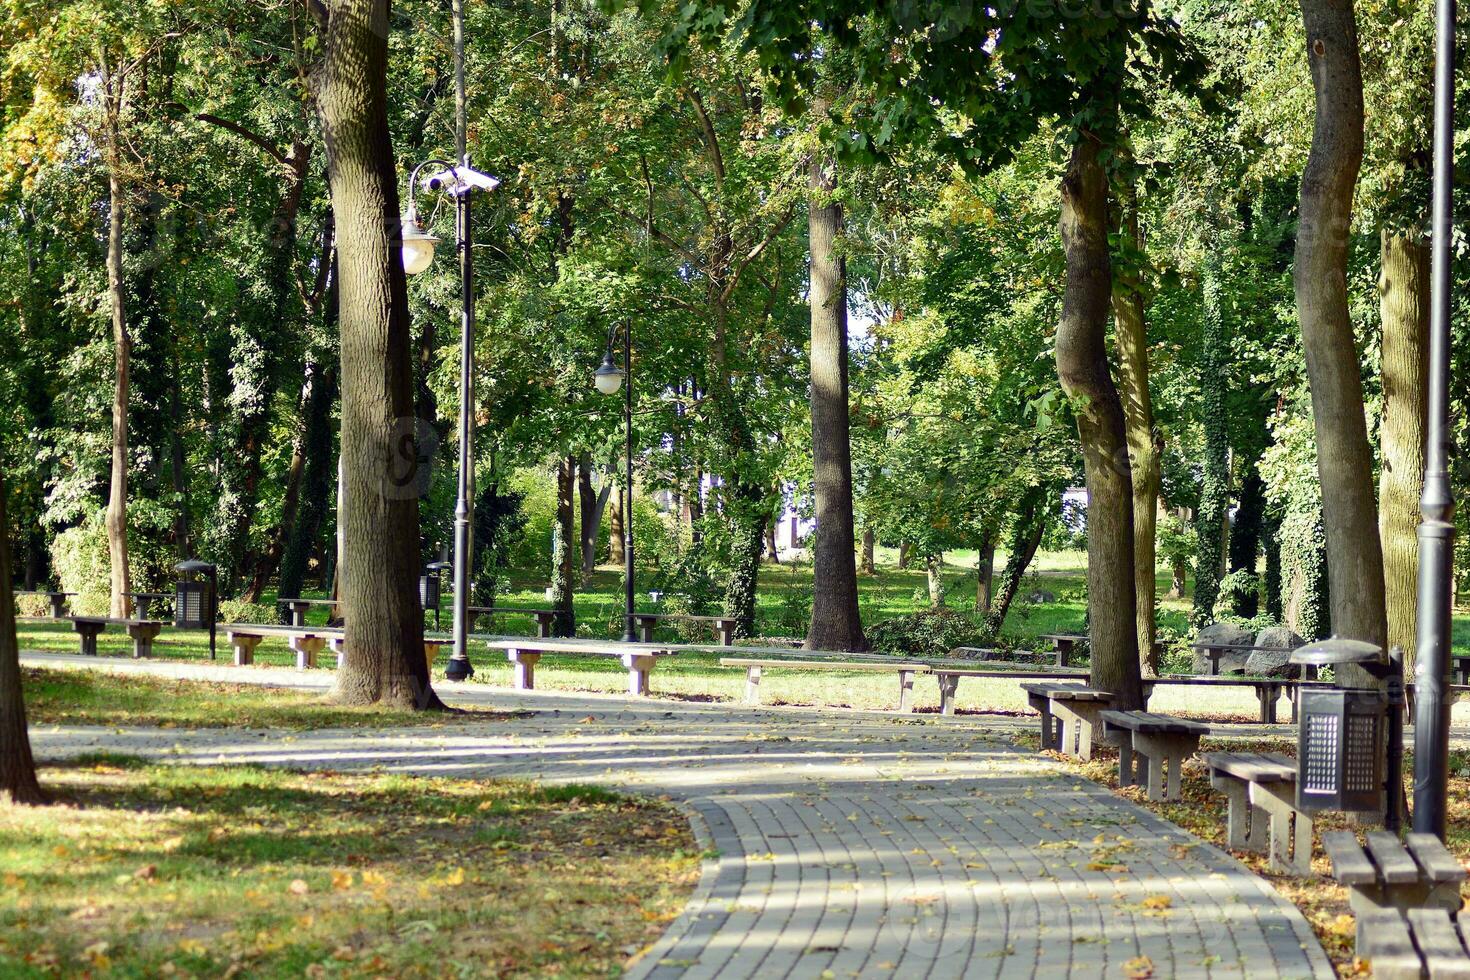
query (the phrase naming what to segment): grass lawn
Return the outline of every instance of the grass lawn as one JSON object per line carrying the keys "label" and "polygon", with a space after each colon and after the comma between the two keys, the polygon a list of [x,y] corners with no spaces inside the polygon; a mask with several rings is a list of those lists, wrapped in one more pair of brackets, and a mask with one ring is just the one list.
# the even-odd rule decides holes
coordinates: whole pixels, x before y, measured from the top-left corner
{"label": "grass lawn", "polygon": [[[1273,873],[1268,869],[1266,855],[1252,852],[1230,851],[1300,908],[1342,975],[1356,975],[1354,960],[1354,921],[1348,906],[1347,889],[1330,879],[1330,864],[1319,844],[1323,831],[1356,829],[1346,814],[1322,812],[1314,820],[1316,843],[1312,864],[1315,874],[1309,878]],[[1068,767],[1187,830],[1195,836],[1230,852],[1226,839],[1227,799],[1209,785],[1206,770],[1197,756],[1185,765],[1181,802],[1155,802],[1147,800],[1143,788],[1118,786],[1117,752],[1111,748],[1095,749],[1093,761],[1086,763],[1052,752],[1047,753]],[[1470,752],[1452,752],[1449,791],[1447,845],[1462,862],[1470,861]],[[1295,738],[1223,739],[1205,738],[1199,751],[1274,752],[1296,757]],[[1034,749],[1039,746],[1039,735],[1029,734],[1020,740]],[[1406,786],[1412,786],[1412,758],[1405,758]],[[1470,899],[1470,883],[1462,888],[1465,898]],[[1126,852],[1118,857],[1126,865]]]}
{"label": "grass lawn", "polygon": [[652,943],[683,907],[698,876],[699,856],[685,818],[669,804],[628,798],[583,785],[541,788],[526,783],[364,775],[301,774],[248,767],[173,767],[102,756],[42,771],[44,783],[65,807],[0,807],[0,974],[6,977],[93,976],[409,977],[614,976],[628,956]]}
{"label": "grass lawn", "polygon": [[459,714],[449,715],[333,705],[313,694],[278,687],[177,680],[68,669],[22,668],[28,721],[33,725],[52,724],[135,725],[188,728],[237,727],[302,730],[326,728],[426,726],[504,719],[507,713],[471,707]]}

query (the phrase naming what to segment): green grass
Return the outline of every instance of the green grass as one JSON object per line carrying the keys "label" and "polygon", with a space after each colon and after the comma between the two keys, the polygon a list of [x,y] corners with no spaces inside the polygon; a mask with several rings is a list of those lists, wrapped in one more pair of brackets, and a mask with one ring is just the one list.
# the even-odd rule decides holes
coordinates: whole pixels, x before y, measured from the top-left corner
{"label": "green grass", "polygon": [[320,696],[283,688],[120,675],[108,672],[22,667],[28,721],[33,724],[142,725],[175,728],[247,727],[254,728],[305,729],[457,724],[461,722],[505,719],[507,713],[473,708],[454,715],[427,715],[414,711],[347,707],[325,703]]}
{"label": "green grass", "polygon": [[629,951],[650,944],[681,909],[697,877],[699,857],[686,821],[671,807],[586,787],[542,788],[523,782],[436,779],[381,775],[300,774],[247,767],[169,767],[110,755],[42,770],[43,782],[66,806],[35,808],[0,804],[0,976],[19,978],[60,976],[479,977],[607,976],[617,974]]}

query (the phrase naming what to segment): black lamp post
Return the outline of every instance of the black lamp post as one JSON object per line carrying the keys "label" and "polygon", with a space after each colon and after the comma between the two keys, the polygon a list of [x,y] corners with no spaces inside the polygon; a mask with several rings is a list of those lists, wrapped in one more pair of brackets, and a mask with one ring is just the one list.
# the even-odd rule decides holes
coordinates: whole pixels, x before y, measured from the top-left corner
{"label": "black lamp post", "polygon": [[607,395],[615,395],[621,387],[624,392],[626,467],[622,490],[625,570],[625,642],[636,642],[638,638],[635,619],[634,541],[633,524],[633,438],[632,419],[633,399],[631,377],[631,328],[625,324],[622,329],[624,341],[624,365],[621,369],[616,364],[614,350],[617,328],[609,335],[607,349],[602,364],[593,375],[597,391]]}
{"label": "black lamp post", "polygon": [[1447,680],[1450,648],[1455,504],[1448,469],[1451,436],[1448,423],[1448,391],[1450,358],[1451,264],[1456,0],[1438,0],[1436,7],[1436,44],[1434,92],[1431,315],[1427,403],[1426,467],[1418,532],[1419,553],[1417,619],[1413,830],[1444,837],[1446,828],[1450,706]]}

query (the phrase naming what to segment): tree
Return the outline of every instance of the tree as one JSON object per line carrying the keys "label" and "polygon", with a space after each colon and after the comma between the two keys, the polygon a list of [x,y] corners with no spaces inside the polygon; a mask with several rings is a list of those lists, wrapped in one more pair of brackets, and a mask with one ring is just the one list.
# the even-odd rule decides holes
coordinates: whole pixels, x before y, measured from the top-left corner
{"label": "tree", "polygon": [[5,585],[0,591],[0,799],[7,797],[15,803],[38,804],[46,802],[46,797],[39,785],[28,736],[16,633],[14,597],[9,585],[12,581],[9,528],[5,515],[7,495],[4,480],[0,476],[0,584]]}
{"label": "tree", "polygon": [[1384,571],[1372,474],[1373,456],[1367,433],[1359,362],[1348,305],[1346,270],[1353,197],[1363,151],[1363,92],[1353,0],[1301,0],[1316,109],[1311,148],[1301,182],[1300,219],[1293,276],[1311,391],[1327,548],[1328,580],[1333,627],[1339,635],[1382,645],[1387,641]]}
{"label": "tree", "polygon": [[809,244],[810,260],[812,461],[817,530],[813,556],[814,585],[811,621],[805,645],[807,649],[857,651],[867,649],[858,607],[855,552],[848,394],[848,328],[845,259],[836,251],[843,224],[843,205],[833,198],[837,183],[830,165],[816,154],[810,164]]}
{"label": "tree", "polygon": [[345,647],[333,694],[340,702],[423,709],[444,707],[432,689],[422,645],[422,610],[417,593],[419,534],[417,488],[400,468],[418,463],[401,457],[402,422],[413,417],[413,379],[406,284],[398,243],[399,197],[387,120],[388,0],[323,0],[312,7],[322,33],[324,54],[313,81],[328,158],[328,175],[337,227],[341,350],[343,491],[338,521],[343,533],[341,596],[346,618]]}

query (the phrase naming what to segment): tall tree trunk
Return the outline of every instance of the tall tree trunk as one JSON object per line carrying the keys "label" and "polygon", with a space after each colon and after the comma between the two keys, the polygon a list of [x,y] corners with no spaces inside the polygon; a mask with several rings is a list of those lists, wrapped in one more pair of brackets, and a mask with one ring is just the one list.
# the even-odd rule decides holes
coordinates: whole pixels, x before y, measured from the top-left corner
{"label": "tall tree trunk", "polygon": [[[123,188],[116,157],[120,150],[114,149],[113,162],[109,169],[109,231],[106,262],[115,358],[115,381],[112,411],[112,434],[110,487],[105,522],[109,546],[110,572],[110,592],[109,615],[115,618],[127,618],[130,613],[131,600],[127,594],[131,589],[128,561],[127,520],[128,474],[129,465],[128,432],[130,350],[123,271]],[[121,138],[114,127],[113,140]]]}
{"label": "tall tree trunk", "polygon": [[912,552],[912,543],[902,539],[899,544],[897,560],[897,567],[902,570],[908,569],[911,560]]}
{"label": "tall tree trunk", "polygon": [[1137,639],[1131,474],[1123,408],[1108,365],[1105,344],[1111,304],[1112,282],[1107,236],[1107,180],[1100,158],[1101,146],[1094,136],[1083,133],[1076,139],[1062,184],[1060,230],[1066,256],[1066,286],[1054,350],[1061,387],[1078,407],[1077,418],[1088,492],[1088,606],[1092,655],[1092,683],[1115,696],[1115,706],[1125,710],[1143,706]]}
{"label": "tall tree trunk", "polygon": [[624,539],[624,519],[623,498],[624,494],[620,491],[611,496],[608,507],[609,537],[609,562],[620,567],[625,563]]}
{"label": "tall tree trunk", "polygon": [[575,550],[574,501],[577,459],[567,455],[559,461],[557,468],[557,495],[556,518],[553,531],[551,606],[558,614],[553,635],[567,637],[575,635],[574,591],[573,578],[576,566]]}
{"label": "tall tree trunk", "polygon": [[444,707],[432,689],[422,643],[422,609],[417,592],[419,516],[415,479],[403,484],[383,467],[408,463],[401,456],[402,421],[413,415],[413,371],[406,285],[397,233],[400,219],[396,172],[387,119],[389,0],[326,0],[321,7],[324,57],[313,81],[327,150],[329,183],[337,229],[340,282],[342,490],[338,516],[342,547],[339,583],[346,616],[345,643],[333,693],[338,702],[424,709]]}
{"label": "tall tree trunk", "polygon": [[862,548],[860,570],[863,574],[870,575],[876,574],[875,558],[876,536],[873,529],[870,525],[864,529],[862,536]]}
{"label": "tall tree trunk", "polygon": [[1121,212],[1121,236],[1125,253],[1114,279],[1112,297],[1122,399],[1131,469],[1135,572],[1136,632],[1139,660],[1150,674],[1157,673],[1158,659],[1154,645],[1156,630],[1156,523],[1161,477],[1159,456],[1155,439],[1149,383],[1149,358],[1141,264],[1145,261],[1139,225],[1136,183],[1130,153],[1124,163],[1124,174],[1116,193]]}
{"label": "tall tree trunk", "polygon": [[595,567],[602,520],[611,495],[612,480],[605,476],[599,489],[594,489],[591,479],[592,467],[589,454],[583,452],[578,461],[579,530],[581,553],[581,566],[584,588],[588,587]]}
{"label": "tall tree trunk", "polygon": [[0,800],[23,804],[39,804],[48,802],[38,783],[27,728],[16,630],[14,598],[10,585],[13,581],[10,557],[10,534],[5,512],[6,488],[0,474],[0,586],[0,642]]}
{"label": "tall tree trunk", "polygon": [[1052,499],[1048,488],[1036,487],[1028,491],[1023,499],[1009,543],[1007,562],[1002,574],[998,600],[994,602],[986,623],[988,632],[994,635],[999,633],[1009,609],[1018,591],[1028,567],[1038,549],[1046,528]]}
{"label": "tall tree trunk", "polygon": [[991,612],[994,568],[996,546],[995,535],[992,531],[986,537],[977,554],[977,579],[975,603],[975,612],[979,615],[985,615]]}
{"label": "tall tree trunk", "polygon": [[832,196],[836,188],[831,167],[819,157],[813,157],[809,175],[810,323],[811,333],[810,358],[813,479],[817,531],[813,551],[814,586],[812,610],[805,648],[815,650],[861,651],[868,648],[859,613],[854,542],[848,380],[847,295],[844,258],[837,253],[836,243],[843,230],[843,208]]}
{"label": "tall tree trunk", "polygon": [[1192,621],[1196,630],[1214,622],[1221,575],[1220,562],[1228,526],[1229,440],[1223,379],[1228,363],[1228,341],[1218,257],[1211,255],[1206,260],[1202,278],[1203,328],[1201,375],[1201,401],[1205,442],[1200,504],[1195,516],[1198,547],[1196,552]]}
{"label": "tall tree trunk", "polygon": [[[1311,147],[1302,180],[1293,277],[1312,396],[1326,543],[1331,621],[1339,636],[1385,645],[1387,638],[1384,571],[1372,477],[1373,459],[1367,434],[1359,363],[1348,306],[1346,269],[1353,197],[1363,149],[1363,104],[1361,72],[1352,0],[1301,0],[1316,110]],[[1352,670],[1350,682],[1363,672]]]}
{"label": "tall tree trunk", "polygon": [[1430,261],[1428,244],[1413,232],[1384,228],[1380,232],[1381,272],[1379,281],[1382,327],[1381,371],[1383,398],[1381,429],[1380,528],[1384,567],[1388,644],[1405,650],[1406,674],[1412,671],[1416,626],[1419,502],[1423,487],[1426,442]]}
{"label": "tall tree trunk", "polygon": [[304,583],[307,563],[315,547],[323,519],[328,511],[335,467],[331,411],[337,397],[337,367],[331,364],[323,365],[313,360],[308,369],[312,375],[306,408],[305,431],[303,438],[305,462],[302,484],[301,502],[291,523],[287,526],[280,567],[278,595],[286,598],[299,597]]}
{"label": "tall tree trunk", "polygon": [[945,603],[945,588],[942,577],[943,557],[941,552],[936,552],[925,555],[926,583],[931,609],[941,609]]}
{"label": "tall tree trunk", "polygon": [[[1231,572],[1256,573],[1261,547],[1262,531],[1266,507],[1265,484],[1258,471],[1256,462],[1252,461],[1241,480],[1234,524],[1231,529],[1229,543]],[[1238,596],[1233,613],[1246,618],[1253,618],[1258,614],[1260,589]]]}
{"label": "tall tree trunk", "polygon": [[768,523],[765,532],[765,552],[772,564],[780,564],[779,551],[777,543],[776,524],[777,518],[773,517]]}

